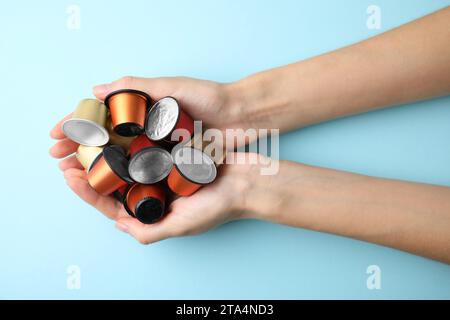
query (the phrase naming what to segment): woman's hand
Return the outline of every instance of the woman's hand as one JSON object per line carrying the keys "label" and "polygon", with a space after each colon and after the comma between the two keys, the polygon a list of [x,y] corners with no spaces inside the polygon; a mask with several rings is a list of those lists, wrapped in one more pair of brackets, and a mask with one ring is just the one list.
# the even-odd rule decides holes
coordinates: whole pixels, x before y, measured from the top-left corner
{"label": "woman's hand", "polygon": [[215,82],[184,77],[141,78],[135,77],[124,77],[109,84],[105,84],[94,87],[93,92],[98,99],[103,101],[106,96],[111,92],[122,89],[133,89],[145,92],[151,96],[154,101],[156,101],[167,96],[173,96],[179,101],[184,110],[195,120],[202,120],[204,126],[223,130],[227,128],[235,128],[244,126],[245,120],[241,112],[240,104],[236,102],[237,98],[235,91],[234,86]]}
{"label": "woman's hand", "polygon": [[69,187],[82,199],[96,208],[110,218],[116,220],[116,228],[128,233],[142,244],[148,244],[171,237],[199,234],[226,222],[240,218],[245,201],[244,197],[250,181],[248,176],[249,168],[245,165],[222,165],[218,179],[214,183],[201,189],[191,196],[178,198],[169,206],[167,215],[159,222],[149,225],[143,224],[136,219],[129,216],[120,202],[110,196],[103,196],[99,194],[88,184],[85,171],[78,166],[75,159],[65,163],[61,167],[64,171],[64,176]]}
{"label": "woman's hand", "polygon": [[[243,189],[248,185],[249,179],[244,179],[250,169],[243,165],[225,165],[221,168],[218,179],[211,185],[203,188],[190,197],[177,199],[171,205],[167,217],[160,222],[153,225],[145,225],[130,217],[119,202],[112,197],[100,195],[87,184],[85,171],[73,154],[78,147],[76,143],[66,138],[61,128],[61,123],[71,115],[68,115],[52,129],[50,136],[58,141],[50,150],[51,155],[56,158],[64,158],[59,164],[60,169],[64,171],[65,178],[70,188],[82,199],[96,208],[110,218],[116,220],[118,228],[129,233],[142,243],[150,243],[164,239],[168,237],[199,233],[225,222],[239,218],[239,214],[245,193]],[[113,91],[125,88],[141,90],[149,94],[155,101],[168,95],[173,96],[177,98],[188,113],[195,119],[203,120],[205,126],[224,130],[228,128],[238,127],[242,125],[243,118],[238,109],[233,106],[233,96],[230,86],[212,82],[179,77],[150,79],[142,78],[125,77],[110,84],[101,85],[94,88],[94,94],[99,100],[103,100],[107,94]]]}
{"label": "woman's hand", "polygon": [[[194,120],[203,120],[204,126],[224,130],[228,128],[238,128],[242,126],[245,120],[240,110],[239,103],[236,103],[236,99],[232,86],[213,82],[181,77],[149,78],[124,77],[109,84],[105,84],[94,87],[93,92],[98,99],[103,101],[107,94],[113,91],[121,89],[134,89],[143,91],[149,94],[154,100],[158,100],[166,96],[172,96],[178,99],[185,110],[191,115]],[[63,158],[74,153],[78,147],[78,144],[66,138],[61,129],[61,125],[64,120],[68,119],[71,115],[69,114],[59,123],[54,127],[50,133],[52,138],[59,140],[50,150],[50,154],[56,158]],[[74,155],[60,162],[60,167],[63,169],[72,167],[81,168],[81,166],[76,160]]]}
{"label": "woman's hand", "polygon": [[51,149],[51,154],[57,158],[67,157],[59,163],[60,170],[64,171],[64,176],[69,187],[83,200],[93,206],[111,219],[116,220],[117,228],[130,234],[141,243],[148,244],[171,237],[197,234],[208,230],[223,223],[240,218],[244,208],[246,191],[250,186],[252,171],[257,166],[244,165],[224,165],[220,168],[218,177],[214,183],[202,188],[190,197],[181,197],[172,202],[168,209],[168,213],[164,219],[152,225],[146,225],[129,216],[121,203],[111,196],[103,196],[99,194],[88,184],[86,173],[76,158],[72,154],[76,149],[77,145],[64,137],[61,129],[62,119],[51,132],[52,136],[59,140]]}
{"label": "woman's hand", "polygon": [[[153,225],[143,225],[128,216],[117,201],[97,194],[87,185],[85,173],[72,155],[59,163],[69,185],[80,197],[117,221],[117,226],[135,237],[142,243],[149,243],[173,236],[199,233],[226,221],[241,218],[254,218],[341,235],[389,246],[450,263],[450,188],[446,187],[373,178],[286,162],[280,162],[280,170],[275,176],[262,176],[254,171],[257,165],[226,165],[215,183],[202,189],[189,198],[181,198],[173,202],[165,219]],[[358,44],[294,64],[260,73],[229,85],[185,78],[168,78],[146,79],[125,77],[118,81],[94,88],[94,94],[102,101],[110,91],[127,88],[145,91],[156,100],[169,95],[176,97],[194,119],[202,119],[206,126],[224,130],[228,128],[279,128],[281,132],[339,117],[368,111],[376,108],[448,94],[450,90],[450,54],[448,21],[450,16],[450,8],[445,8],[435,13]],[[52,131],[52,137],[59,140],[50,151],[54,157],[63,158],[75,152],[77,145],[64,137],[59,123]],[[370,64],[367,57],[376,57]]]}

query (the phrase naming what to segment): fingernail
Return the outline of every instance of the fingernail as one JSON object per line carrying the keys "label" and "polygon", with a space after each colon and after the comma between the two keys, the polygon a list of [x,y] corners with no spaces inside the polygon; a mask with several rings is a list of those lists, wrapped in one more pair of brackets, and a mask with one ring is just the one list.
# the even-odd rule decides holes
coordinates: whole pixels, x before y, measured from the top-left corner
{"label": "fingernail", "polygon": [[128,226],[122,223],[118,223],[120,222],[116,223],[116,228],[125,233],[128,233]]}
{"label": "fingernail", "polygon": [[105,94],[109,89],[109,84],[102,84],[93,87],[93,91],[94,95],[99,96],[101,96]]}

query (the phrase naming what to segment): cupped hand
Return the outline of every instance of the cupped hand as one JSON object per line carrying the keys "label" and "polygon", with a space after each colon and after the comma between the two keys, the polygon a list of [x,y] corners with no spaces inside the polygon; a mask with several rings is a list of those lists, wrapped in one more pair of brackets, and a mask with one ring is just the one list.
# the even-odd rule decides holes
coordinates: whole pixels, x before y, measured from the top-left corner
{"label": "cupped hand", "polygon": [[[99,195],[87,182],[86,172],[73,154],[79,145],[66,138],[60,126],[71,115],[68,115],[51,130],[50,136],[58,141],[50,150],[50,154],[56,158],[64,158],[59,165],[70,188],[82,199],[96,208],[110,218],[116,220],[117,228],[128,233],[142,243],[147,244],[171,237],[201,233],[223,223],[239,218],[243,207],[245,192],[250,180],[246,178],[249,172],[247,165],[223,165],[219,171],[219,176],[214,183],[203,188],[190,197],[181,197],[171,203],[168,209],[168,213],[164,219],[152,225],[146,225],[129,216],[120,202],[112,197]],[[187,78],[157,78],[153,79],[126,77],[112,83],[94,87],[94,95],[102,101],[109,92],[125,88],[140,90],[150,94],[153,99],[157,100],[166,96],[173,96],[178,99],[188,113],[195,119],[202,119],[206,126],[223,130],[227,128],[240,127],[239,123],[242,119],[237,111],[231,107],[229,91],[224,85],[212,82]]]}
{"label": "cupped hand", "polygon": [[148,244],[171,237],[199,234],[226,222],[239,219],[244,207],[246,190],[249,186],[248,175],[250,171],[248,165],[223,165],[216,180],[213,184],[204,187],[191,196],[178,198],[170,204],[167,215],[160,221],[154,224],[148,225],[141,223],[137,219],[130,217],[119,201],[112,197],[98,194],[87,182],[87,174],[75,157],[69,155],[73,152],[72,143],[64,138],[59,123],[52,131],[52,135],[61,139],[52,149],[52,154],[57,157],[69,156],[60,162],[60,169],[64,171],[64,176],[69,187],[83,200],[93,206],[111,219],[115,220],[117,228],[131,235],[142,244]]}
{"label": "cupped hand", "polygon": [[238,97],[233,86],[215,82],[184,77],[170,77],[150,78],[125,77],[108,84],[99,85],[94,87],[93,92],[98,99],[103,101],[107,95],[111,92],[122,89],[133,89],[143,91],[150,95],[153,100],[156,101],[167,96],[171,96],[175,97],[186,111],[195,120],[201,120],[205,126],[223,130],[227,128],[234,128],[243,127],[244,118],[239,105],[236,101]]}

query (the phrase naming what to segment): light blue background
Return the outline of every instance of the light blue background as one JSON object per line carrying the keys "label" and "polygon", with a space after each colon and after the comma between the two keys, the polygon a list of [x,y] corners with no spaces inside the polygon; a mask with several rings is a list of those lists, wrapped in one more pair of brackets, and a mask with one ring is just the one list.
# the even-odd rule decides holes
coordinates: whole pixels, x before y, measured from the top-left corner
{"label": "light blue background", "polygon": [[[313,56],[370,37],[450,4],[449,0],[243,1],[204,1],[87,1],[7,1],[0,4],[0,91],[2,168],[0,238],[0,298],[284,298],[450,298],[450,266],[394,250],[345,238],[256,221],[232,223],[197,237],[172,239],[149,246],[141,246],[130,237],[115,230],[113,223],[77,198],[66,186],[56,161],[47,156],[51,141],[47,133],[55,122],[74,108],[80,99],[91,96],[91,87],[95,84],[111,81],[124,75],[156,76],[163,75],[184,75],[220,81],[232,81],[257,71]],[[450,185],[450,96],[326,123],[282,136],[280,157],[310,164],[379,176]],[[374,292],[366,288],[366,267],[372,264],[380,265],[382,272],[382,289]],[[368,30],[366,26],[366,8],[371,4],[380,5],[382,12],[382,30]],[[66,289],[66,267],[77,264],[81,269],[81,290]],[[77,3],[81,9],[81,30],[68,30],[66,7]]]}

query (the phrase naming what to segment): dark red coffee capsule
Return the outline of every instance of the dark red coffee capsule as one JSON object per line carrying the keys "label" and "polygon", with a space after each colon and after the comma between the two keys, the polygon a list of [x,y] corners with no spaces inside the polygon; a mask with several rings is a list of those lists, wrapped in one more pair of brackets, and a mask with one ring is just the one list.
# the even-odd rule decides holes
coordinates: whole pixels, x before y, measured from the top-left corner
{"label": "dark red coffee capsule", "polygon": [[205,153],[198,149],[187,147],[180,147],[173,151],[173,159],[174,165],[168,177],[167,182],[170,189],[176,194],[182,196],[188,196],[194,193],[202,186],[212,183],[215,179],[217,175],[217,169],[213,160]]}
{"label": "dark red coffee capsule", "polygon": [[129,89],[125,89],[121,90],[115,91],[107,95],[104,102],[107,107],[110,111],[113,128],[116,133],[126,137],[135,136],[143,133],[145,124],[146,112],[151,103],[151,99],[149,95],[141,91]]}
{"label": "dark red coffee capsule", "polygon": [[134,139],[131,143],[129,147],[129,154],[131,159],[136,153],[137,153],[143,149],[145,148],[154,147],[159,147],[159,146],[156,142],[152,141],[144,134],[142,134]]}
{"label": "dark red coffee capsule", "polygon": [[179,140],[172,141],[172,132],[177,129],[186,129],[189,133],[191,138],[194,131],[194,122],[188,114],[181,109],[177,100],[172,97],[165,97],[154,104],[149,111],[146,121],[145,132],[149,139],[156,141],[162,141],[171,144],[184,141],[182,136]]}
{"label": "dark red coffee capsule", "polygon": [[127,188],[123,201],[124,207],[131,216],[136,217],[141,223],[150,224],[157,222],[163,217],[165,209],[165,194],[163,188],[157,185],[149,185],[135,184]]}
{"label": "dark red coffee capsule", "polygon": [[109,146],[104,148],[102,154],[94,161],[95,163],[91,168],[87,175],[88,182],[92,188],[102,195],[108,195],[122,187],[133,182],[129,176],[128,169],[128,161],[122,148],[115,146]]}

